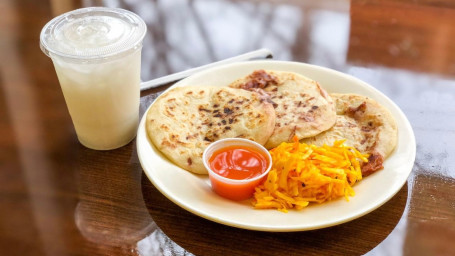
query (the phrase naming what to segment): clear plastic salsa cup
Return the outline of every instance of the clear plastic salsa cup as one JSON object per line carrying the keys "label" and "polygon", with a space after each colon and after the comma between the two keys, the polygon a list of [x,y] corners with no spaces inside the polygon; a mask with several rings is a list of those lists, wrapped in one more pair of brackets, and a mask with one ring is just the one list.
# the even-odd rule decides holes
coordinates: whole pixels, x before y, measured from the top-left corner
{"label": "clear plastic salsa cup", "polygon": [[[256,186],[260,185],[266,178],[272,166],[272,159],[270,153],[261,145],[251,140],[239,138],[228,138],[226,139],[222,139],[212,143],[206,148],[203,154],[203,161],[204,165],[208,171],[209,177],[213,191],[219,195],[228,199],[239,201],[241,200],[245,200],[253,196]],[[231,178],[225,173],[220,173],[220,170],[216,170],[212,162],[217,154],[225,151],[223,150],[237,150],[239,149],[249,151],[265,162],[261,165],[261,171],[254,174],[238,175],[248,177],[246,178]],[[251,164],[251,162],[257,162],[256,157],[236,157],[233,152],[232,158],[239,158],[233,160],[231,159],[226,161],[228,165],[233,162],[237,162],[234,169],[236,169],[243,173],[244,169],[248,169],[248,165],[255,166],[259,166],[259,164]],[[225,160],[230,156],[223,155],[221,159]],[[226,163],[223,163],[224,166],[220,169],[226,169]]]}
{"label": "clear plastic salsa cup", "polygon": [[146,26],[144,21],[137,15],[129,11],[117,8],[89,7],[75,10],[58,16],[45,25],[41,32],[40,39],[40,45],[43,52],[52,59],[67,106],[79,140],[86,147],[99,150],[106,150],[118,148],[129,143],[136,135],[139,117],[141,51],[143,39],[146,33]]}

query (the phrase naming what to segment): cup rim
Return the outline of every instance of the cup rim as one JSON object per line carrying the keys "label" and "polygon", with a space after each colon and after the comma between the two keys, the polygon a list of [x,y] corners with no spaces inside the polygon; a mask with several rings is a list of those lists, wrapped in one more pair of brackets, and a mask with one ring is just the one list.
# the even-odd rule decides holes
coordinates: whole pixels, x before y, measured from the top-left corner
{"label": "cup rim", "polygon": [[[147,30],[146,24],[142,18],[134,12],[121,8],[99,7],[86,7],[70,11],[62,14],[49,21],[42,29],[40,35],[40,48],[47,56],[52,58],[55,57],[63,58],[75,62],[96,62],[109,60],[125,54],[142,47],[142,42],[146,34]],[[91,17],[90,14],[94,15],[93,18],[97,15],[104,15],[127,21],[134,29],[133,35],[128,39],[104,46],[87,55],[82,54],[75,52],[70,52],[59,49],[54,45],[55,43],[54,30],[67,22],[68,17],[72,16],[84,18],[85,17]]]}
{"label": "cup rim", "polygon": [[[266,176],[270,172],[272,165],[272,158],[270,152],[262,145],[254,141],[248,139],[240,138],[227,138],[221,139],[216,141],[212,143],[204,150],[203,155],[203,163],[208,172],[209,176],[213,175],[217,179],[225,183],[236,184],[241,185],[239,184],[244,184],[259,180]],[[226,142],[229,143],[227,146],[236,145],[245,145],[250,146],[259,150],[264,153],[268,161],[268,165],[266,170],[260,175],[248,179],[244,179],[240,180],[227,178],[220,175],[213,171],[208,163],[209,159],[209,151],[218,145]],[[236,144],[235,142],[240,142],[240,144]],[[224,148],[222,146],[216,149]],[[210,156],[214,153],[212,152]]]}

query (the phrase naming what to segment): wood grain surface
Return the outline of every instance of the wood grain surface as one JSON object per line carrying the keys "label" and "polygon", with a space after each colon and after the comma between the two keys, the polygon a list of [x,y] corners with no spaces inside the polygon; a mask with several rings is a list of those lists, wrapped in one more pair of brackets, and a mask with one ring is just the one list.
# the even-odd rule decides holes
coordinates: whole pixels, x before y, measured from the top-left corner
{"label": "wood grain surface", "polygon": [[[455,4],[451,1],[410,0],[274,1],[216,1],[190,0],[86,1],[2,0],[0,8],[0,255],[455,255],[453,239],[455,235],[455,75]],[[354,76],[372,85],[389,97],[402,109],[412,125],[417,143],[417,155],[413,170],[407,182],[393,198],[375,211],[345,224],[313,231],[282,233],[249,231],[215,223],[189,213],[170,201],[155,188],[144,174],[137,156],[135,140],[120,149],[108,151],[90,150],[79,144],[51,61],[39,48],[39,35],[43,26],[57,14],[71,9],[95,5],[125,8],[137,13],[147,22],[148,31],[144,43],[142,59],[142,79],[147,80],[230,57],[263,47],[272,49],[275,59],[304,62],[331,68]],[[141,116],[163,90],[169,85],[141,93]]]}

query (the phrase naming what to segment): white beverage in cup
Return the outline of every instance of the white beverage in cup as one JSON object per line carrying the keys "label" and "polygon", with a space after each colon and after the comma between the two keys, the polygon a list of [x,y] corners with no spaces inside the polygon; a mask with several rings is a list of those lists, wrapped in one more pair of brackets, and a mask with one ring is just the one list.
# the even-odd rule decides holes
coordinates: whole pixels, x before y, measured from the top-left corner
{"label": "white beverage in cup", "polygon": [[86,147],[99,150],[107,150],[117,148],[127,144],[135,137],[139,118],[140,80],[141,53],[142,41],[146,32],[146,27],[144,21],[134,13],[121,9],[96,7],[75,10],[57,17],[49,22],[42,30],[40,41],[42,50],[52,59],[79,141]]}

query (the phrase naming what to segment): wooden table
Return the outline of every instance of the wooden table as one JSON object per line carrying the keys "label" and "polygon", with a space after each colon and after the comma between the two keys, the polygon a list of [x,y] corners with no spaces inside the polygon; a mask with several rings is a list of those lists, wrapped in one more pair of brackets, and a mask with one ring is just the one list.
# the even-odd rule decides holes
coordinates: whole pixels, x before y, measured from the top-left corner
{"label": "wooden table", "polygon": [[[408,0],[254,1],[170,1],[125,1],[115,5],[138,13],[148,24],[148,32],[143,45],[142,79],[146,80],[226,58],[262,47],[269,47],[275,54],[274,59],[299,61],[327,67],[349,74],[367,82],[391,98],[403,111],[411,122],[417,142],[417,157],[409,180],[392,199],[376,210],[360,218],[341,225],[314,231],[283,233],[249,231],[221,225],[193,215],[171,202],[154,187],[144,174],[137,156],[135,141],[120,149],[104,152],[87,149],[79,144],[51,61],[39,49],[39,34],[42,28],[55,14],[85,5],[99,5],[102,1],[72,1],[51,5],[48,1],[20,0],[5,0],[0,3],[0,54],[1,58],[0,125],[0,254],[7,255],[322,255],[455,255],[455,81],[455,4],[451,1]],[[141,115],[157,96],[166,86],[143,93],[141,100]]]}

